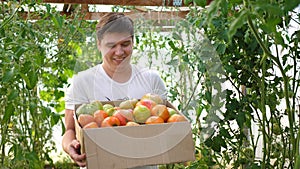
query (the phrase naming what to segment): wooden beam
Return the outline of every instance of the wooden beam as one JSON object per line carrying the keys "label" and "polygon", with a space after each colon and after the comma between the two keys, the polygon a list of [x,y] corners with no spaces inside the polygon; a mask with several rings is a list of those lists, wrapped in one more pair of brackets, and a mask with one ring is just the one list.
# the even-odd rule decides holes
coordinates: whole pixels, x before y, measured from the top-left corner
{"label": "wooden beam", "polygon": [[88,4],[82,4],[81,7],[81,12],[84,13],[89,12],[89,9]]}
{"label": "wooden beam", "polygon": [[[47,3],[54,3],[73,4],[91,4],[112,5],[131,6],[174,6],[173,4],[173,0],[42,0],[42,2]],[[184,0],[182,0],[182,4],[178,6],[185,6],[184,4]]]}
{"label": "wooden beam", "polygon": [[[144,18],[142,19],[149,20],[166,20],[184,18],[188,13],[188,11],[173,12],[169,12],[163,11],[165,12],[160,12],[154,11],[156,12],[125,12],[124,14],[128,16],[134,20]],[[88,12],[84,18],[86,20],[98,20],[107,12]]]}
{"label": "wooden beam", "polygon": [[[155,11],[150,11],[152,12],[124,12],[124,14],[128,16],[134,20],[142,19],[149,20],[157,20],[155,21],[164,20],[172,20],[183,19],[188,13],[188,11],[163,11],[159,12]],[[87,10],[84,14],[84,12],[82,13],[83,15],[82,19],[87,20],[98,20],[105,14],[109,12],[87,12]],[[41,19],[39,16],[32,12],[29,13],[30,16],[29,20],[37,20]],[[73,17],[72,13],[68,12],[60,12],[61,15],[66,15],[67,17],[67,19],[73,19]],[[21,12],[19,13],[24,19],[28,19],[28,12]],[[85,9],[82,10],[85,11]]]}
{"label": "wooden beam", "polygon": [[[148,26],[150,28],[156,28],[160,30],[162,32],[168,32],[174,28],[175,23],[179,22],[178,21],[183,19],[183,18],[179,16],[184,16],[188,13],[186,12],[136,12],[126,12],[125,14],[136,22],[140,21],[141,20],[149,20],[151,21]],[[99,20],[103,15],[107,13],[108,12],[86,12],[88,13],[84,14],[82,19],[87,20]],[[40,20],[41,18],[37,13],[31,12],[27,13],[21,12],[19,12],[19,16],[20,14],[24,19],[28,19],[28,15],[30,15],[30,20]],[[60,12],[61,15],[65,15],[68,17],[65,19],[72,19],[75,17],[69,12]],[[42,18],[45,19],[50,19],[48,18]],[[146,26],[147,28],[147,25],[143,25]]]}

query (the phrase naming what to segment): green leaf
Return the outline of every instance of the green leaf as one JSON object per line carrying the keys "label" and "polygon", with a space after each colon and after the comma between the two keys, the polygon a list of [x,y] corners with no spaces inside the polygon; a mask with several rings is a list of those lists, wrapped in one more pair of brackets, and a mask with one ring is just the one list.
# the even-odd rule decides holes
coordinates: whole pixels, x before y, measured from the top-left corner
{"label": "green leaf", "polygon": [[268,12],[267,16],[282,16],[283,12],[282,7],[277,4],[273,4],[268,1],[256,1],[256,3],[253,3],[253,7],[257,10],[255,11],[266,11],[267,14]]}
{"label": "green leaf", "polygon": [[277,28],[276,28],[279,23],[281,23],[282,20],[279,18],[271,18],[269,17],[265,23],[261,25],[261,28],[267,33],[272,33],[277,31]]}
{"label": "green leaf", "polygon": [[37,104],[34,102],[30,102],[29,107],[30,112],[31,114],[35,114],[35,112],[37,109]]}
{"label": "green leaf", "polygon": [[197,4],[196,5],[203,7],[205,7],[207,4],[207,0],[195,0],[193,1]]}
{"label": "green leaf", "polygon": [[224,142],[224,140],[217,136],[218,137],[214,137],[212,140],[213,143],[211,147],[214,151],[219,152],[221,151],[221,144],[223,144],[221,141],[223,140]]}
{"label": "green leaf", "polygon": [[2,124],[7,123],[11,116],[13,115],[14,107],[12,103],[8,103],[5,107],[5,112],[2,122]]}
{"label": "green leaf", "polygon": [[18,46],[18,47],[15,52],[16,59],[19,59],[21,55],[25,52],[26,52],[27,49],[26,48],[22,46]]}
{"label": "green leaf", "polygon": [[231,74],[232,77],[237,77],[237,70],[234,68],[235,67],[229,64],[226,64],[223,66],[227,73],[230,74]]}
{"label": "green leaf", "polygon": [[287,65],[284,69],[285,72],[287,72],[293,68],[295,66],[293,65]]}
{"label": "green leaf", "polygon": [[299,7],[299,0],[288,0],[284,1],[284,11],[289,11],[295,9],[298,5]]}
{"label": "green leaf", "polygon": [[29,84],[30,89],[34,88],[37,84],[38,80],[38,77],[36,72],[35,71],[31,71],[31,73],[30,71],[28,75],[30,82],[30,86]]}
{"label": "green leaf", "polygon": [[[66,127],[65,129],[65,125],[61,125],[61,128],[62,134],[65,133]],[[62,119],[61,117],[60,120],[61,124],[65,124],[64,123]],[[62,114],[62,116],[63,116],[63,115]]]}
{"label": "green leaf", "polygon": [[51,125],[52,127],[57,124],[60,119],[60,115],[56,113],[52,113],[51,118]]}
{"label": "green leaf", "polygon": [[230,2],[234,4],[238,4],[243,3],[243,0],[230,0]]}
{"label": "green leaf", "polygon": [[226,138],[231,138],[230,134],[229,133],[227,129],[226,131],[226,129],[222,127],[221,129],[220,127],[220,135]]}
{"label": "green leaf", "polygon": [[211,21],[215,15],[221,7],[221,5],[223,2],[223,0],[215,0],[211,2],[208,9],[207,22],[207,23],[211,23]]}
{"label": "green leaf", "polygon": [[32,65],[30,61],[26,61],[23,65],[22,63],[21,72],[28,72],[30,69]]}
{"label": "green leaf", "polygon": [[237,118],[236,119],[238,124],[240,128],[243,128],[244,124],[246,120],[245,112],[241,112],[243,111],[239,112],[237,115]]}
{"label": "green leaf", "polygon": [[25,158],[28,159],[30,168],[41,168],[42,166],[42,165],[39,160],[39,158],[36,153],[37,152],[29,152],[25,154]]}
{"label": "green leaf", "polygon": [[29,71],[28,74],[20,73],[20,75],[24,80],[26,84],[26,87],[30,90],[32,89],[37,85],[38,79],[37,73],[34,71]]}
{"label": "green leaf", "polygon": [[52,17],[52,20],[55,26],[58,28],[62,29],[63,21],[62,17],[58,15],[56,15]]}
{"label": "green leaf", "polygon": [[181,36],[177,33],[175,32],[173,32],[172,35],[173,39],[178,40],[182,40]]}
{"label": "green leaf", "polygon": [[184,0],[184,4],[187,6],[194,1],[192,0]]}
{"label": "green leaf", "polygon": [[54,107],[57,113],[58,112],[62,112],[65,108],[65,102],[64,101],[60,101],[59,104],[58,104]]}
{"label": "green leaf", "polygon": [[13,90],[10,91],[8,97],[7,96],[8,101],[14,100],[18,95],[19,94],[18,90],[13,89]]}
{"label": "green leaf", "polygon": [[212,139],[211,138],[210,136],[209,138],[204,141],[206,142],[204,142],[206,146],[211,147],[212,147],[213,143]]}
{"label": "green leaf", "polygon": [[189,55],[188,54],[184,54],[182,57],[183,61],[187,63],[189,63]]}
{"label": "green leaf", "polygon": [[295,161],[295,168],[300,168],[300,155],[297,155]]}
{"label": "green leaf", "polygon": [[177,48],[172,40],[171,40],[169,41],[168,42],[169,46],[175,51],[177,50]]}
{"label": "green leaf", "polygon": [[241,28],[245,23],[247,21],[248,11],[249,10],[245,10],[245,9],[241,11],[235,20],[233,20],[233,21],[230,25],[229,29],[227,33],[228,33],[228,38],[230,42],[231,40],[231,39],[235,34],[237,30],[237,29]]}
{"label": "green leaf", "polygon": [[52,113],[50,108],[46,107],[44,107],[40,110],[42,110],[42,113],[43,119],[46,119],[51,116],[51,112]]}
{"label": "green leaf", "polygon": [[207,91],[206,90],[204,97],[205,95],[206,102],[207,100],[210,104],[211,103],[212,97],[212,96],[211,92]]}
{"label": "green leaf", "polygon": [[227,148],[227,146],[225,141],[226,140],[222,138],[224,137],[222,137],[219,135],[215,137],[214,142],[217,142],[221,147],[226,148]]}
{"label": "green leaf", "polygon": [[219,55],[220,54],[224,54],[226,49],[226,45],[224,44],[218,44],[217,48],[216,49]]}
{"label": "green leaf", "polygon": [[167,63],[166,64],[170,66],[178,66],[178,61],[179,63],[178,59],[173,59],[171,60]]}
{"label": "green leaf", "polygon": [[277,44],[281,44],[279,45],[285,46],[286,45],[282,36],[281,37],[281,33],[275,31],[275,43]]}
{"label": "green leaf", "polygon": [[14,77],[14,69],[12,69],[8,71],[5,71],[3,76],[2,81],[3,83],[7,83],[11,81]]}

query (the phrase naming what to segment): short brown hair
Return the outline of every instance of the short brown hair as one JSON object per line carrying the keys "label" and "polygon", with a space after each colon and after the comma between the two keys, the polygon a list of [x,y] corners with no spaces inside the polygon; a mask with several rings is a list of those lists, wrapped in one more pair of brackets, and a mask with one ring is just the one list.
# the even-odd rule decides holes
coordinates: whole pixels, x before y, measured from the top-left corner
{"label": "short brown hair", "polygon": [[122,13],[115,12],[111,12],[106,14],[102,17],[101,18],[96,26],[97,37],[99,41],[100,40],[102,39],[104,34],[108,32],[112,33],[116,32],[121,33],[128,33],[133,36],[134,34],[134,27],[133,22],[130,18],[126,16]]}

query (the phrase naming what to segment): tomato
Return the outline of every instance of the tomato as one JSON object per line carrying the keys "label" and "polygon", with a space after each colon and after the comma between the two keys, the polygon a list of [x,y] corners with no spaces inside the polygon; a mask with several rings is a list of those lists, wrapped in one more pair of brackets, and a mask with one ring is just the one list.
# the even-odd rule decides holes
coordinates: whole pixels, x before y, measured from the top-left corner
{"label": "tomato", "polygon": [[107,112],[103,110],[98,110],[94,112],[94,117],[95,121],[100,128],[101,126],[101,124],[104,119],[109,116]]}
{"label": "tomato", "polygon": [[152,100],[157,104],[162,104],[163,103],[163,99],[157,94],[151,93],[146,93],[146,94],[142,96],[141,100],[147,99]]}
{"label": "tomato", "polygon": [[113,116],[109,116],[107,117],[102,121],[101,126],[102,127],[107,127],[120,126],[120,122],[118,118]]}
{"label": "tomato", "polygon": [[93,116],[89,114],[80,114],[78,117],[78,123],[79,123],[81,127],[83,127],[89,123],[91,122],[95,122],[95,120]]}
{"label": "tomato", "polygon": [[117,117],[119,119],[121,127],[122,126],[127,125],[125,124],[129,121],[133,121],[133,117],[132,110],[130,109],[118,109],[120,110],[116,110],[116,112],[111,116]]}
{"label": "tomato", "polygon": [[183,115],[179,114],[173,114],[173,115],[169,117],[167,121],[168,123],[175,122],[187,121],[185,117]]}
{"label": "tomato", "polygon": [[133,111],[133,113],[134,121],[138,123],[145,123],[145,122],[147,119],[148,118],[151,116],[151,112],[150,112],[149,108],[143,105],[136,105],[136,106]]}
{"label": "tomato", "polygon": [[87,124],[83,127],[84,129],[89,128],[98,128],[98,124],[95,122],[91,122]]}
{"label": "tomato", "polygon": [[152,100],[148,99],[144,99],[142,100],[141,100],[137,102],[135,107],[139,105],[144,105],[145,106],[150,110],[156,105],[156,104],[157,103]]}
{"label": "tomato", "polygon": [[177,114],[177,111],[174,109],[170,107],[167,107],[168,111],[170,116],[174,114]]}
{"label": "tomato", "polygon": [[133,121],[130,121],[126,123],[126,126],[136,126],[140,125],[140,124]]}
{"label": "tomato", "polygon": [[161,104],[157,104],[157,105],[153,107],[151,111],[151,115],[155,115],[161,117],[166,123],[167,121],[170,116],[169,112],[166,105]]}
{"label": "tomato", "polygon": [[164,123],[164,119],[160,118],[162,117],[156,116],[151,116],[148,118],[147,119],[145,122],[145,124],[153,124]]}

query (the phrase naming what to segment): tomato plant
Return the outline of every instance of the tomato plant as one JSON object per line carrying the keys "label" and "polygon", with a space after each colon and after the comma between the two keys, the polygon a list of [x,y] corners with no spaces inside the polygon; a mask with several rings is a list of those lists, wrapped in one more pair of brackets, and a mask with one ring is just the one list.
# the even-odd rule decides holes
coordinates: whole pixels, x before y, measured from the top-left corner
{"label": "tomato plant", "polygon": [[[0,101],[1,105],[0,112],[0,136],[1,144],[0,165],[9,168],[43,168],[45,164],[50,164],[54,163],[49,154],[56,148],[52,139],[52,127],[62,122],[64,106],[62,99],[64,96],[64,88],[68,83],[68,79],[75,72],[88,66],[85,59],[79,62],[76,57],[80,53],[79,49],[80,43],[86,44],[86,33],[88,33],[88,29],[84,28],[87,24],[93,24],[79,19],[70,20],[63,16],[48,4],[40,4],[35,1],[9,1],[0,3],[0,64],[1,68],[0,73]],[[26,17],[21,13],[27,10],[35,11]],[[35,17],[39,17],[39,20],[34,20]],[[79,14],[74,17],[80,18]]]}
{"label": "tomato plant", "polygon": [[[185,21],[174,17],[170,24],[176,27],[168,32],[158,31],[163,33],[157,34],[153,28],[144,31],[138,38],[139,44],[137,48],[147,52],[143,54],[149,57],[148,66],[159,69],[167,84],[168,90],[168,98],[174,102],[178,102],[178,109],[187,115],[193,123],[195,140],[200,140],[197,145],[197,160],[190,164],[188,168],[208,168],[212,167],[223,168],[229,167],[236,168],[299,168],[299,142],[300,138],[299,119],[299,29],[300,22],[299,13],[295,9],[300,3],[296,1],[254,1],[242,0],[238,1],[214,0],[207,8],[190,7],[191,11]],[[155,63],[155,59],[159,59],[161,63]],[[167,51],[161,50],[167,47]],[[164,54],[160,58],[160,52]]]}

